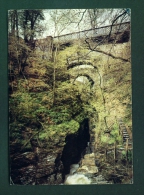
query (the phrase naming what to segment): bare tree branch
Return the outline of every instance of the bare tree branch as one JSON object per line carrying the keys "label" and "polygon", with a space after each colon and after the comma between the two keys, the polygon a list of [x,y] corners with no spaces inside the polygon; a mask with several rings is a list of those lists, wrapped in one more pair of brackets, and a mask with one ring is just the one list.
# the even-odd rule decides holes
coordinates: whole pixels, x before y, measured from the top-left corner
{"label": "bare tree branch", "polygon": [[91,51],[95,51],[109,56],[115,59],[119,59],[123,61],[128,62],[131,60],[127,59],[117,56],[114,56],[113,54],[100,50],[101,49],[97,49],[95,48],[99,45],[98,44],[93,48],[91,47],[90,42],[89,43],[86,39],[85,41],[88,45],[88,46]]}
{"label": "bare tree branch", "polygon": [[125,17],[125,15],[127,12],[128,11],[124,11],[123,13],[116,17],[113,21],[111,25],[110,33],[109,34],[109,38],[110,38],[112,30],[114,24],[118,19],[119,18],[124,15]]}

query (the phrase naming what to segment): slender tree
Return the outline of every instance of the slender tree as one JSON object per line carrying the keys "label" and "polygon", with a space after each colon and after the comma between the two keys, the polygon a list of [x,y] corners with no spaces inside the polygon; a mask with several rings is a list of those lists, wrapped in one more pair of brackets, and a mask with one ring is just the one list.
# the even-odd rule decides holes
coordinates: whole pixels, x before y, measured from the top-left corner
{"label": "slender tree", "polygon": [[43,31],[43,29],[41,25],[40,26],[40,21],[45,19],[44,18],[43,11],[41,10],[10,10],[8,14],[9,20],[9,61],[10,63],[13,67],[13,69],[17,69],[18,73],[19,74],[23,74],[23,73],[25,66],[29,66],[27,61],[29,56],[31,55],[35,48],[36,37],[39,33]]}

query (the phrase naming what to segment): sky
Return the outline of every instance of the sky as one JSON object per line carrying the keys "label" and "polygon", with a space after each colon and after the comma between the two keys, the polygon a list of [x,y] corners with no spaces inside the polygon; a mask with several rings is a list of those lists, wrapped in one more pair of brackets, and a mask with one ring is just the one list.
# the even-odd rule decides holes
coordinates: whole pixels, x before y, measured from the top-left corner
{"label": "sky", "polygon": [[[71,9],[64,10],[56,9],[50,10],[50,9],[48,10],[44,10],[44,12],[45,20],[41,23],[43,23],[46,29],[44,33],[43,32],[43,37],[50,36],[54,36],[66,34],[73,32],[76,32],[92,28],[90,27],[90,22],[86,16],[87,16],[88,12],[89,11],[85,12],[85,9]],[[98,9],[100,10],[99,17],[97,20],[97,27],[99,27],[109,25],[111,24],[113,19],[116,15],[120,14],[122,9],[114,9],[114,10],[111,14],[111,9]],[[71,24],[68,24],[66,25],[69,12],[73,14],[73,17],[70,17],[69,20],[71,20]],[[57,29],[56,31],[55,25],[53,21],[53,18],[56,22],[57,21]],[[61,16],[61,14],[63,11],[64,17]],[[78,26],[78,24],[79,20],[80,22]],[[86,12],[85,13],[85,14],[82,13]],[[78,13],[80,14],[75,14]],[[125,21],[127,20],[126,18]]]}

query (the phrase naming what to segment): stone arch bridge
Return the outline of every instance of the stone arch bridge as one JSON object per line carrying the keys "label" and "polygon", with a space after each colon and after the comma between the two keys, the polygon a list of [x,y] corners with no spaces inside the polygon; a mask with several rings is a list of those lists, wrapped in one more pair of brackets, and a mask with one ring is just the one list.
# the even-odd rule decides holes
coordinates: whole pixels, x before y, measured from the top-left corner
{"label": "stone arch bridge", "polygon": [[[101,44],[104,44],[106,40],[111,43],[110,38],[110,36],[112,41],[114,37],[115,39],[116,37],[116,43],[124,42],[128,42],[130,39],[130,22],[125,22],[123,23],[116,24],[112,25],[109,25],[93,29],[71,33],[59,36],[57,36],[53,38],[54,44],[58,41],[60,45],[60,50],[62,45],[69,46],[68,43],[75,40],[80,39],[85,39],[89,38],[92,39],[92,42],[98,42],[98,45],[101,41]],[[70,56],[66,63],[67,67],[67,71],[68,70],[70,74],[70,78],[74,81],[75,80],[79,77],[86,77],[89,81],[92,87],[100,86],[101,82],[101,76],[97,68],[91,61],[89,56],[88,55],[81,57],[82,56],[73,55],[75,56]]]}
{"label": "stone arch bridge", "polygon": [[[90,83],[91,87],[95,87],[100,85],[100,76],[98,72],[97,67],[93,65],[90,61],[81,61],[75,60],[75,61],[68,65],[67,68],[70,75],[70,80],[73,82],[79,78],[80,77],[85,77]],[[84,83],[84,80],[82,80],[80,81]]]}

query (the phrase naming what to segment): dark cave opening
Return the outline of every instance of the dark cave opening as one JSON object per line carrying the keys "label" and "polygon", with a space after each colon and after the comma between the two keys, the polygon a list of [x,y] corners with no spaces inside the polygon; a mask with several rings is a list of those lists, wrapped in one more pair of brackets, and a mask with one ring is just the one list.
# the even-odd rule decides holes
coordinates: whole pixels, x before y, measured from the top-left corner
{"label": "dark cave opening", "polygon": [[69,174],[70,170],[70,165],[75,164],[79,164],[80,161],[83,157],[86,152],[86,148],[90,140],[89,127],[89,120],[86,118],[80,125],[80,127],[77,133],[75,134],[69,134],[65,139],[66,144],[63,150],[61,160],[63,163],[64,168],[63,173],[63,179],[64,179],[66,174]]}

